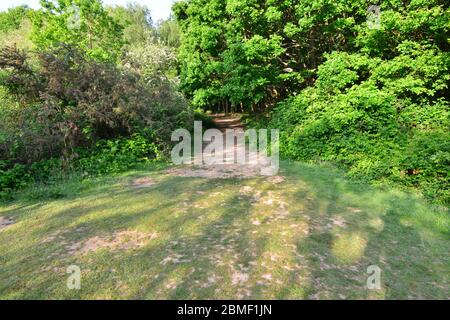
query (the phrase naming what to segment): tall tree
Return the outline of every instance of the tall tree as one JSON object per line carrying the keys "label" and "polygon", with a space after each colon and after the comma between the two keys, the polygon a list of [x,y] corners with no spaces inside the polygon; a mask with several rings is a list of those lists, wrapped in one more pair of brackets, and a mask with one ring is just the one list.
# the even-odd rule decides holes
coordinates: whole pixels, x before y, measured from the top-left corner
{"label": "tall tree", "polygon": [[61,43],[67,44],[82,50],[98,60],[113,61],[118,58],[123,44],[123,27],[110,16],[108,14],[100,0],[41,0],[42,9],[35,12],[31,15],[33,24],[32,39],[38,48],[45,50],[50,49]]}
{"label": "tall tree", "polygon": [[179,47],[180,43],[180,36],[181,32],[180,27],[175,19],[171,16],[166,20],[158,21],[156,28],[157,37],[161,43],[167,46],[172,47]]}
{"label": "tall tree", "polygon": [[177,3],[173,9],[183,32],[180,53],[183,63],[181,69],[183,90],[192,97],[195,104],[206,106],[211,105],[242,105],[248,109],[266,109],[285,97],[310,84],[314,78],[314,73],[323,59],[323,52],[339,49],[346,49],[354,46],[353,40],[357,23],[365,20],[367,7],[364,0],[353,1],[347,0],[322,0],[318,1],[302,0],[191,0]]}
{"label": "tall tree", "polygon": [[155,32],[149,8],[147,6],[143,6],[136,3],[128,3],[126,7],[121,6],[109,7],[107,9],[110,15],[124,27],[124,39],[127,45],[133,46],[141,44],[148,41],[151,38],[155,36]]}

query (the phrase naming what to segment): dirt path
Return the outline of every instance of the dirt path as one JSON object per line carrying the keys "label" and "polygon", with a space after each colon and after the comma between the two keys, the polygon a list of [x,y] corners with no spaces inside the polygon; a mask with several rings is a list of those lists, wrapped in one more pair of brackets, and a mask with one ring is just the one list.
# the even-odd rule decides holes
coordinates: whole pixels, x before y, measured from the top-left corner
{"label": "dirt path", "polygon": [[239,117],[240,116],[233,115],[217,114],[213,114],[215,115],[211,115],[211,117],[217,128],[223,132],[227,129],[244,129],[244,126]]}
{"label": "dirt path", "polygon": [[[171,169],[131,171],[120,177],[105,177],[92,181],[71,181],[61,185],[50,186],[47,192],[64,192],[64,197],[42,201],[15,201],[0,207],[0,299],[296,299],[448,299],[450,290],[448,255],[450,244],[448,237],[448,214],[397,190],[381,189],[351,183],[338,172],[327,166],[315,166],[292,161],[282,161],[279,175],[264,177],[256,170],[257,166],[223,165],[179,166]],[[68,271],[69,266],[79,266],[81,274],[81,290],[67,289]],[[242,123],[233,117],[215,116],[214,120],[222,133],[228,128],[242,128]],[[379,268],[381,275],[379,289],[368,288],[369,267]]]}
{"label": "dirt path", "polygon": [[[214,151],[208,150],[209,142],[204,143],[202,153],[198,154],[194,154],[194,165],[181,167],[170,170],[173,175],[185,177],[224,178],[239,178],[237,179],[256,177],[262,175],[272,176],[270,165],[270,159],[263,155],[255,151],[250,150],[248,145],[244,142],[235,140],[231,146],[227,141],[226,130],[233,130],[234,134],[244,130],[244,126],[238,116],[234,115],[215,114],[211,116],[216,128],[222,132],[223,149]],[[237,160],[239,156],[245,156],[245,164]],[[212,160],[219,158],[223,160],[218,163]]]}
{"label": "dirt path", "polygon": [[[178,177],[165,170],[130,172],[122,177],[105,177],[88,185],[68,183],[56,187],[67,193],[66,197],[54,200],[26,202],[17,201],[0,207],[0,299],[287,299],[449,299],[448,256],[449,249],[447,213],[439,212],[398,191],[380,190],[350,183],[337,172],[324,168],[289,161],[283,162],[280,171],[281,180],[270,177],[225,178],[237,173],[190,168],[191,177]],[[81,290],[68,290],[66,285],[68,277],[67,268],[74,265],[81,270]],[[381,289],[373,290],[367,287],[369,265],[381,269]],[[440,225],[429,222],[440,219]]]}

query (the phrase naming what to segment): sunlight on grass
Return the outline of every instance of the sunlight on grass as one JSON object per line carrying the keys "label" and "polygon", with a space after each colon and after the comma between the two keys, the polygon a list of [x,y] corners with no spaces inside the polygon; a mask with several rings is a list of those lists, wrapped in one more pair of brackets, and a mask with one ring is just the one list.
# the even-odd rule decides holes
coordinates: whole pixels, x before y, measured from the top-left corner
{"label": "sunlight on grass", "polygon": [[[338,178],[339,174],[327,169],[287,162],[282,167],[283,182],[275,183],[260,177],[242,180],[175,177],[163,171],[138,171],[111,179],[99,180],[84,191],[74,184],[59,186],[69,195],[62,199],[41,201],[20,199],[15,202],[0,206],[0,215],[9,217],[14,223],[0,231],[0,297],[5,299],[78,298],[225,299],[279,299],[360,298],[379,299],[427,297],[447,298],[449,288],[448,275],[450,270],[447,256],[450,246],[444,228],[449,219],[446,213],[396,191],[362,188]],[[82,270],[82,290],[72,291],[66,289],[66,267],[72,264],[79,265]],[[375,264],[382,269],[382,290],[369,291],[365,286],[367,278],[366,267]],[[132,188],[133,179],[149,176],[156,183],[144,188]],[[413,283],[415,294],[408,291]]]}
{"label": "sunlight on grass", "polygon": [[365,249],[367,245],[367,241],[362,234],[349,233],[345,233],[333,242],[332,247],[332,251],[335,256],[339,262],[346,264],[351,264],[359,261],[362,257]]}

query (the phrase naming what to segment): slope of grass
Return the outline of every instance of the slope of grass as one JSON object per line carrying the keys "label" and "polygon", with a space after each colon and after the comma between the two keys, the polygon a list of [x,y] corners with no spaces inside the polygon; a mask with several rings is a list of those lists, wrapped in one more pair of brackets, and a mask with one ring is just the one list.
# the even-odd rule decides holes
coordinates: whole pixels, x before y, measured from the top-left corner
{"label": "slope of grass", "polygon": [[[175,176],[166,170],[136,170],[118,177],[65,183],[48,190],[29,190],[17,201],[0,206],[0,217],[11,219],[14,223],[0,230],[0,299],[217,299],[313,299],[317,298],[356,299],[449,299],[450,250],[449,215],[445,208],[433,208],[413,196],[394,190],[385,190],[354,184],[342,178],[341,174],[327,167],[310,166],[292,162],[281,162],[280,178],[257,177],[248,179],[211,179]],[[381,268],[381,290],[367,290],[367,268],[372,264]],[[72,264],[81,268],[81,290],[68,290],[66,270]],[[60,198],[52,200],[30,200],[30,194],[52,195]]]}

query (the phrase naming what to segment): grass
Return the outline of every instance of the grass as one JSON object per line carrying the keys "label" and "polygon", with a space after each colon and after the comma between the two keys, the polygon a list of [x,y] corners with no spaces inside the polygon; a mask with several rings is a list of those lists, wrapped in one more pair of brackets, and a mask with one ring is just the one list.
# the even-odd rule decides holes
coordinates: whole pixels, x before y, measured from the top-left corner
{"label": "grass", "polygon": [[[341,174],[327,167],[310,166],[294,162],[281,162],[280,180],[258,177],[247,179],[211,179],[173,176],[163,169],[132,171],[120,176],[88,180],[75,180],[43,190],[30,189],[15,201],[0,206],[0,216],[11,218],[15,223],[0,230],[0,299],[328,299],[448,299],[450,266],[449,215],[445,208],[432,207],[416,197],[393,189],[375,188],[353,183],[343,178]],[[366,288],[367,268],[370,264],[381,267],[381,290],[370,290]],[[66,270],[71,264],[81,267],[81,290],[68,290]],[[131,187],[132,181],[146,176],[152,184],[142,188]]]}

